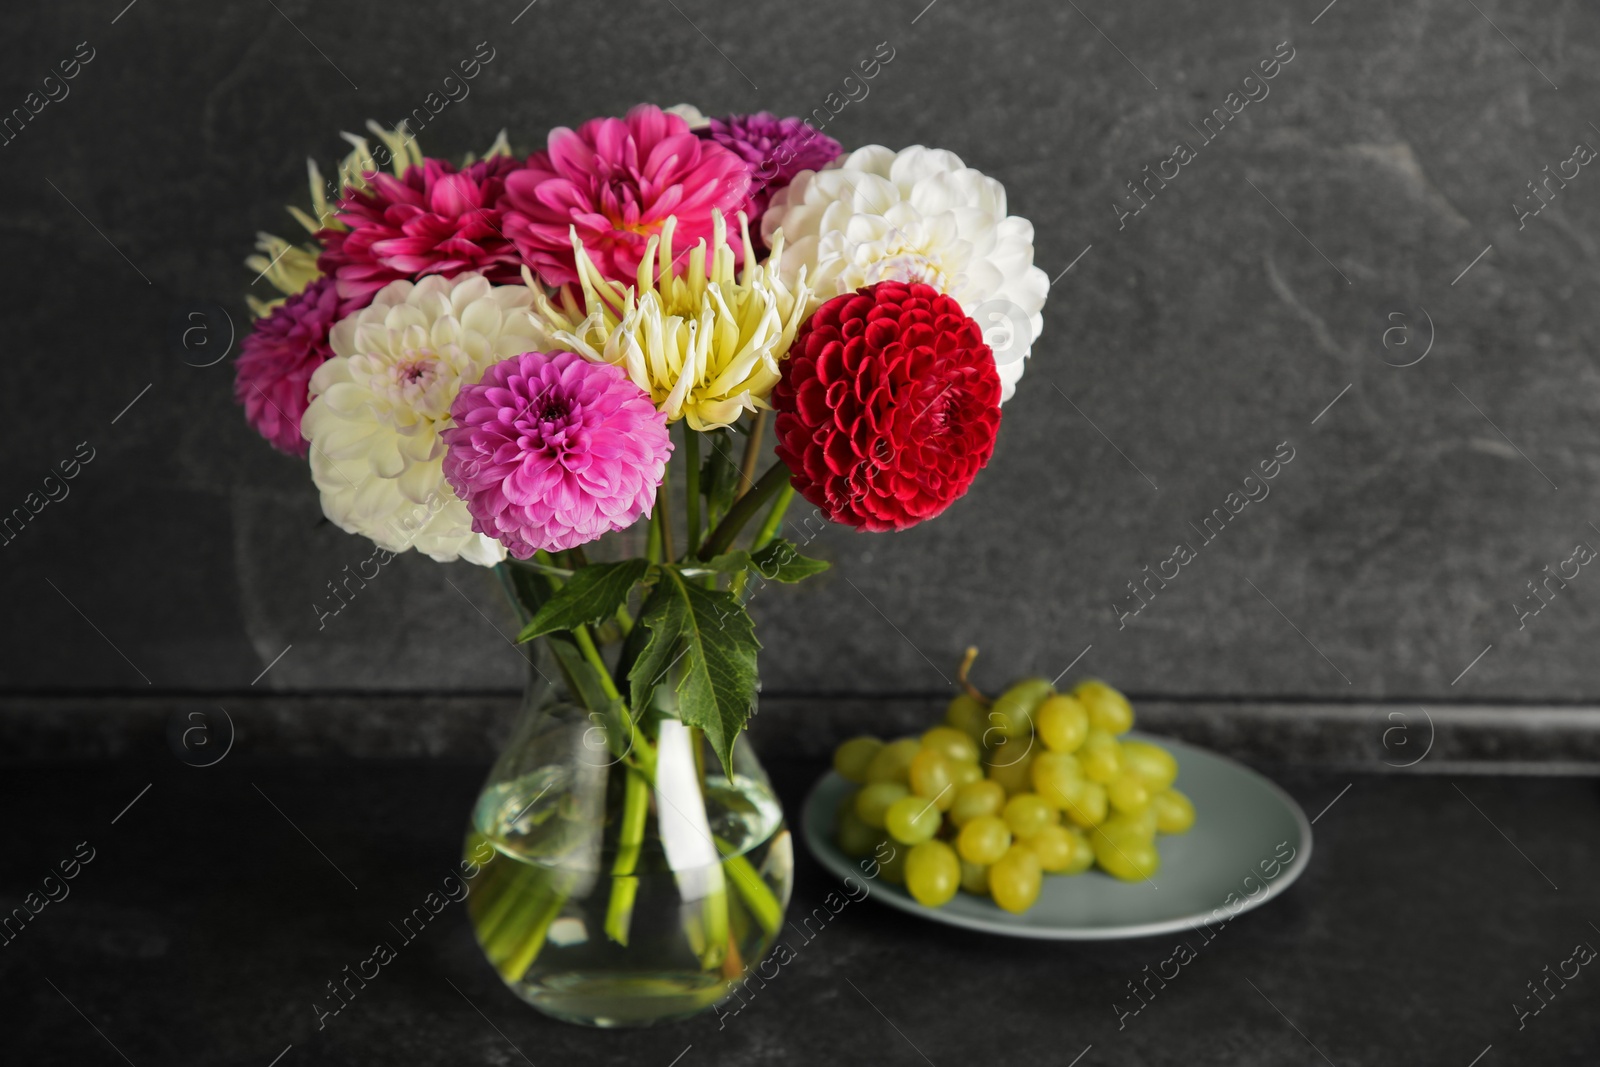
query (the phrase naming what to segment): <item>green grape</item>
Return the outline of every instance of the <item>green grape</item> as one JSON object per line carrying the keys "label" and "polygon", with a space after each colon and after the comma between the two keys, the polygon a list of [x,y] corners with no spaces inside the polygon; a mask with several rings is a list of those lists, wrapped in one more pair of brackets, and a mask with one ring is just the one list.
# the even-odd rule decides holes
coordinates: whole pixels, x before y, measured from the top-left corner
{"label": "green grape", "polygon": [[1006,822],[997,816],[983,815],[968,821],[957,836],[957,850],[961,858],[969,862],[987,865],[996,862],[1012,844],[1012,834]]}
{"label": "green grape", "polygon": [[1086,836],[1079,830],[1062,827],[1070,836],[1074,852],[1069,863],[1060,873],[1067,876],[1082,874],[1095,864],[1095,853],[1092,845]]}
{"label": "green grape", "polygon": [[969,694],[963,692],[954,697],[948,706],[945,721],[948,725],[967,734],[976,742],[980,741],[989,724],[987,720],[987,706]]}
{"label": "green grape", "polygon": [[902,797],[889,806],[885,813],[885,828],[894,839],[906,845],[914,845],[930,840],[937,833],[942,821],[940,812],[928,799],[920,796],[911,795]]}
{"label": "green grape", "polygon": [[1086,778],[1105,785],[1121,771],[1121,758],[1118,744],[1113,734],[1097,728],[1091,728],[1077,757],[1082,765]]}
{"label": "green grape", "polygon": [[1106,818],[1108,804],[1105,787],[1097,782],[1085,782],[1079,796],[1063,810],[1072,822],[1086,829],[1094,826]]}
{"label": "green grape", "polygon": [[1038,709],[1036,727],[1038,736],[1051,751],[1066,753],[1075,752],[1083,743],[1090,725],[1087,711],[1080,702],[1070,695],[1058,694],[1047,698]]}
{"label": "green grape", "polygon": [[932,801],[935,808],[940,811],[948,809],[954,800],[954,787],[949,762],[938,750],[923,747],[912,760],[908,772],[909,783],[913,792]]}
{"label": "green grape", "polygon": [[1041,678],[1029,678],[1016,683],[995,699],[986,717],[986,729],[981,740],[986,747],[995,748],[1007,741],[1023,741],[1032,736],[1035,711],[1054,691],[1049,681]]}
{"label": "green grape", "polygon": [[1076,854],[1074,840],[1075,832],[1057,824],[1050,824],[1037,831],[1022,842],[1038,856],[1042,870],[1046,872],[1060,872],[1068,868]]}
{"label": "green grape", "polygon": [[1157,816],[1152,806],[1148,806],[1133,813],[1121,813],[1113,814],[1098,825],[1098,831],[1105,835],[1116,838],[1129,837],[1147,841],[1154,838],[1157,828]]}
{"label": "green grape", "polygon": [[868,826],[878,830],[884,830],[887,810],[895,802],[910,795],[906,785],[896,782],[876,782],[866,786],[857,794],[854,807],[856,816]]}
{"label": "green grape", "polygon": [[1153,842],[1130,836],[1109,837],[1097,830],[1093,835],[1093,846],[1096,859],[1102,869],[1114,877],[1126,881],[1137,881],[1153,877],[1160,867],[1160,856]]}
{"label": "green grape", "polygon": [[1110,806],[1119,812],[1127,813],[1144,810],[1149,804],[1151,799],[1151,791],[1141,776],[1131,769],[1125,768],[1106,784],[1107,795]]}
{"label": "green grape", "polygon": [[948,811],[950,822],[959,829],[976,817],[987,815],[999,815],[1006,801],[1005,789],[998,783],[986,779],[961,785],[956,791],[954,801]]}
{"label": "green grape", "polygon": [[984,865],[971,863],[962,859],[960,863],[961,873],[961,888],[966,892],[977,895],[988,895],[988,867]]}
{"label": "green grape", "polygon": [[1035,791],[1055,808],[1064,809],[1079,796],[1085,783],[1080,763],[1074,756],[1063,752],[1048,751],[1037,754],[1033,760],[1030,771],[1031,783]]}
{"label": "green grape", "polygon": [[987,778],[1002,785],[1010,795],[1032,790],[1031,766],[1035,753],[1028,749],[1025,742],[1004,744],[988,754],[991,761],[987,765]]}
{"label": "green grape", "polygon": [[958,787],[984,780],[984,771],[982,765],[975,762],[958,762],[951,765],[951,772],[952,782]]}
{"label": "green grape", "polygon": [[943,841],[929,840],[916,845],[908,854],[905,861],[906,887],[916,901],[928,907],[940,907],[953,897],[961,883],[961,867],[955,851]]}
{"label": "green grape", "polygon": [[1124,764],[1136,771],[1147,784],[1153,793],[1169,788],[1176,779],[1178,771],[1176,760],[1168,751],[1154,744],[1137,740],[1125,740],[1121,742],[1121,754]]}
{"label": "green grape", "polygon": [[989,889],[995,903],[1009,912],[1020,914],[1028,910],[1037,899],[1040,890],[1042,870],[1038,856],[1025,846],[1018,844],[1013,846],[991,865],[989,872]]}
{"label": "green grape", "polygon": [[1187,832],[1195,822],[1195,811],[1192,803],[1186,795],[1175,789],[1169,788],[1155,794],[1151,803],[1151,809],[1155,815],[1157,831],[1164,834],[1181,834]]}
{"label": "green grape", "polygon": [[835,772],[851,782],[860,783],[865,782],[868,769],[873,759],[884,746],[882,741],[877,738],[863,735],[847,740],[837,747],[833,756],[833,767]]}
{"label": "green grape", "polygon": [[836,837],[840,850],[852,858],[863,858],[871,854],[883,838],[883,831],[869,826],[856,815],[852,806],[847,805],[840,809]]}
{"label": "green grape", "polygon": [[1088,680],[1075,687],[1072,693],[1085,707],[1088,713],[1091,727],[1119,735],[1131,728],[1134,718],[1133,709],[1123,694],[1103,682],[1096,680]]}
{"label": "green grape", "polygon": [[907,783],[910,763],[921,749],[921,742],[915,738],[903,738],[887,744],[875,755],[868,766],[865,780],[870,783],[892,782]]}
{"label": "green grape", "polygon": [[1003,818],[1015,837],[1020,838],[1030,837],[1057,821],[1057,811],[1042,797],[1034,793],[1022,793],[1010,798],[1003,810]]}
{"label": "green grape", "polygon": [[949,760],[957,762],[976,762],[979,757],[979,747],[971,735],[960,729],[950,726],[935,726],[922,735],[921,742],[924,748],[930,748],[939,752]]}

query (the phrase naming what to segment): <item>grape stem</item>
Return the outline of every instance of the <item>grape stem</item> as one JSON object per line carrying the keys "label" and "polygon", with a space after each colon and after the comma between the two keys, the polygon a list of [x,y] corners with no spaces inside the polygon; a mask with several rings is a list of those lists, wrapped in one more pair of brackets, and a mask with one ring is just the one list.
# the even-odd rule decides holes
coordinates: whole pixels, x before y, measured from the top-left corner
{"label": "grape stem", "polygon": [[985,707],[991,706],[992,701],[968,679],[968,674],[978,654],[979,649],[975,646],[969,646],[965,651],[961,662],[957,670],[957,681],[968,695]]}

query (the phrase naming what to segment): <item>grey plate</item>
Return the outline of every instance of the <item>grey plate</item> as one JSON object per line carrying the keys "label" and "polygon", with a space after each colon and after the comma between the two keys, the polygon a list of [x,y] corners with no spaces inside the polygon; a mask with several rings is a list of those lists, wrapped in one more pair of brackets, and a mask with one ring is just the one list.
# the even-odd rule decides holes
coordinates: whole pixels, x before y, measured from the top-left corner
{"label": "grey plate", "polygon": [[[1171,752],[1180,766],[1176,785],[1195,803],[1196,825],[1185,835],[1157,837],[1162,866],[1152,882],[1124,883],[1095,870],[1073,877],[1046,875],[1038,902],[1024,915],[1011,915],[984,898],[961,892],[940,909],[921,906],[900,887],[881,881],[870,882],[873,896],[891,906],[940,922],[992,933],[1033,939],[1100,940],[1146,936],[1181,930],[1257,907],[1286,890],[1307,866],[1312,852],[1312,829],[1299,805],[1273,782],[1231,760],[1181,742],[1134,733],[1129,735],[1160,744]],[[830,771],[818,781],[805,802],[802,831],[809,849],[832,874],[865,882],[873,861],[855,861],[843,854],[832,840],[837,806],[855,786]]]}

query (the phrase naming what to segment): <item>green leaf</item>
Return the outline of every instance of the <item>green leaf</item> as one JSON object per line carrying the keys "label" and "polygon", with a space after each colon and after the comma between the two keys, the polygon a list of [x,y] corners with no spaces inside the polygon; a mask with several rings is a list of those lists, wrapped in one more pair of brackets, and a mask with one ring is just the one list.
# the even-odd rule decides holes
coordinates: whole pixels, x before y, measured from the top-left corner
{"label": "green leaf", "polygon": [[657,685],[674,677],[679,719],[686,725],[700,728],[731,775],[733,744],[749,718],[758,690],[756,659],[760,647],[749,615],[730,593],[706,589],[684,578],[675,568],[662,568],[660,581],[644,606],[638,623],[649,629],[649,638],[629,674],[634,709],[643,709]]}
{"label": "green leaf", "polygon": [[701,564],[704,568],[722,573],[736,574],[742,571],[754,570],[763,578],[792,584],[828,569],[832,565],[824,561],[801,556],[793,544],[781,538],[773,541],[753,554],[745,550],[731,550]]}
{"label": "green leaf", "polygon": [[726,552],[700,564],[703,568],[721,573],[736,574],[749,568],[752,564],[752,558],[748,551],[740,549]]}
{"label": "green leaf", "polygon": [[751,556],[751,562],[765,579],[789,583],[794,583],[830,568],[829,562],[801,556],[794,545],[785,539],[777,538]]}
{"label": "green leaf", "polygon": [[645,576],[650,564],[641,558],[612,563],[595,563],[581,568],[543,603],[518,636],[519,643],[553,632],[599,622],[614,615],[625,602],[634,585]]}

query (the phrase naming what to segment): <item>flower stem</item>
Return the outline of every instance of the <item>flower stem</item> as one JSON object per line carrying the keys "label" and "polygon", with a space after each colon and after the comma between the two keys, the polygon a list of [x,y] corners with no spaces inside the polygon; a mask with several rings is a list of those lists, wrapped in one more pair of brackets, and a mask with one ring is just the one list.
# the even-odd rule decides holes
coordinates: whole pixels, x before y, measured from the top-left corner
{"label": "flower stem", "polygon": [[762,409],[755,415],[746,443],[741,464],[740,479],[735,494],[736,499],[755,485],[754,473],[761,451],[766,423],[770,412]]}
{"label": "flower stem", "polygon": [[780,461],[768,469],[754,486],[734,503],[727,514],[706,539],[699,552],[699,559],[708,560],[728,549],[746,524],[761,508],[789,482],[790,470]]}
{"label": "flower stem", "polygon": [[645,555],[648,562],[652,564],[660,563],[662,559],[662,551],[660,531],[655,512],[653,512],[650,521],[647,535]]}
{"label": "flower stem", "polygon": [[541,873],[534,878],[534,884],[525,888],[513,921],[518,924],[511,932],[517,940],[505,939],[497,947],[502,954],[496,966],[504,979],[513,983],[521,981],[543,947],[550,926],[565,904],[566,896]]}
{"label": "flower stem", "polygon": [[783,921],[783,906],[746,856],[741,854],[725,857],[721,862],[740,897],[765,932],[770,935],[777,932]]}
{"label": "flower stem", "polygon": [[620,701],[621,695],[611,675],[590,634],[587,626],[579,625],[571,631],[578,647],[583,656],[596,671],[600,686],[609,699]]}
{"label": "flower stem", "polygon": [[610,938],[622,946],[627,946],[633,906],[639,885],[636,872],[648,814],[649,786],[643,775],[629,767],[625,772],[624,803],[618,831],[618,849],[612,872],[612,884],[604,928]]}
{"label": "flower stem", "polygon": [[670,465],[663,467],[662,479],[657,491],[654,515],[659,533],[661,560],[672,560],[674,557],[671,533],[669,481]]}
{"label": "flower stem", "polygon": [[793,484],[785,484],[780,490],[752,543],[752,552],[757,551],[769,544],[778,534],[788,508],[794,496]]}
{"label": "flower stem", "polygon": [[700,541],[700,520],[701,516],[699,434],[683,423],[686,466],[686,541],[685,554],[693,556]]}

